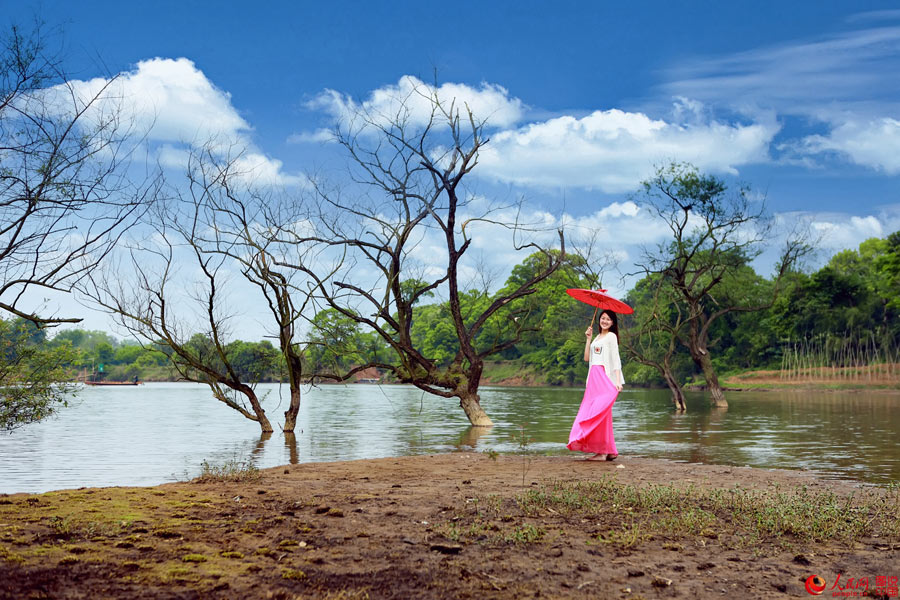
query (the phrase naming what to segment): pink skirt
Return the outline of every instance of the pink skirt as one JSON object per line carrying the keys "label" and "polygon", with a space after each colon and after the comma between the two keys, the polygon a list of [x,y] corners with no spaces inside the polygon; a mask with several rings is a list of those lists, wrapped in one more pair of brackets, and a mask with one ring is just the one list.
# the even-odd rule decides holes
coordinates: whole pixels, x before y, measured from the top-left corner
{"label": "pink skirt", "polygon": [[590,367],[584,396],[569,437],[568,450],[605,454],[618,454],[613,435],[612,416],[612,408],[618,395],[618,391],[605,372],[603,366],[595,365]]}

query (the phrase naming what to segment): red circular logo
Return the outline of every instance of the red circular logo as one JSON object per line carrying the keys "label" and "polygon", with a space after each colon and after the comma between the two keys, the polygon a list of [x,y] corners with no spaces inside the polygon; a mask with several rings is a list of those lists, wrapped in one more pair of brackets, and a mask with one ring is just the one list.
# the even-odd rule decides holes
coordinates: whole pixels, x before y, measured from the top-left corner
{"label": "red circular logo", "polygon": [[805,583],[806,589],[810,594],[815,595],[821,595],[826,587],[825,579],[817,575],[813,575],[806,579]]}

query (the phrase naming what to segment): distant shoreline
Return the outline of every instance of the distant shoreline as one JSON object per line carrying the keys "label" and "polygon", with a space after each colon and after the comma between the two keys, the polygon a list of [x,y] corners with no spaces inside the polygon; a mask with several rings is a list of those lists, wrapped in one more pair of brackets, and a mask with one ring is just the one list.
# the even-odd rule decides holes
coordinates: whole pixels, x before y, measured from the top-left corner
{"label": "distant shoreline", "polygon": [[[723,386],[724,392],[782,392],[786,391],[807,392],[833,392],[900,393],[900,385],[896,384],[838,383],[832,381],[824,380],[816,382],[812,381],[805,381],[794,383],[772,382],[734,381],[734,377],[728,377]],[[542,381],[526,380],[516,378],[496,381],[483,380],[480,387],[521,388],[541,388],[574,389],[582,387],[581,383],[570,385],[552,385]],[[389,385],[412,385],[393,382],[360,382],[356,381],[338,382],[322,381],[315,384],[324,386],[337,385],[355,385],[366,386]],[[138,383],[195,383],[202,385],[202,383],[168,379],[141,379]],[[689,392],[706,392],[706,386],[702,384],[684,386],[683,390]],[[626,389],[666,390],[666,387],[640,386],[630,386],[626,385]],[[287,382],[269,381],[259,383],[270,384],[287,384]],[[79,380],[72,383],[84,383]]]}

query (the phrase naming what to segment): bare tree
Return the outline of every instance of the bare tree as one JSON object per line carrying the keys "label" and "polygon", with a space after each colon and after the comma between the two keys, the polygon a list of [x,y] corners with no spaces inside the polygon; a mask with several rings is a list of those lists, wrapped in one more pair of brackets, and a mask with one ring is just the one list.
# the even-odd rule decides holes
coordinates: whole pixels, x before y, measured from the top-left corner
{"label": "bare tree", "polygon": [[[183,379],[208,384],[216,399],[258,424],[263,432],[272,432],[273,428],[252,382],[243,382],[231,361],[227,349],[229,316],[223,312],[225,279],[223,272],[228,259],[222,255],[205,253],[191,238],[202,225],[198,215],[182,214],[175,216],[166,205],[159,204],[151,219],[155,234],[140,244],[132,244],[126,262],[100,272],[91,273],[88,279],[80,285],[81,292],[112,315],[122,327],[144,344],[165,347],[174,366]],[[202,276],[188,295],[199,309],[200,319],[185,315],[185,281],[179,277],[177,266],[185,264],[185,254],[190,257]],[[170,228],[171,221],[183,220],[182,225]],[[197,332],[196,321],[204,323],[202,332]]]}
{"label": "bare tree", "polygon": [[[504,321],[505,335],[479,346],[478,335],[490,319],[515,308],[516,301],[536,291],[534,286],[556,270],[564,258],[562,230],[558,232],[561,251],[551,253],[532,240],[521,239],[527,232],[517,211],[497,206],[477,209],[462,183],[476,166],[480,149],[488,142],[483,126],[468,108],[440,100],[432,88],[422,88],[397,101],[397,110],[390,114],[377,114],[362,108],[336,131],[336,140],[349,152],[351,176],[358,186],[349,197],[320,180],[313,181],[321,207],[315,240],[345,257],[342,269],[327,280],[306,265],[284,264],[307,272],[317,283],[317,291],[327,306],[379,335],[396,353],[398,364],[368,363],[390,372],[401,382],[412,384],[428,392],[446,398],[457,398],[473,426],[490,426],[492,422],[482,408],[478,391],[485,358],[517,343],[521,327],[511,312]],[[467,303],[465,277],[461,274],[462,260],[472,243],[471,231],[479,224],[504,227],[514,236],[516,249],[543,252],[546,257],[543,267],[521,284],[486,298],[483,307]],[[410,334],[419,298],[434,292],[444,296],[460,347],[448,365],[423,354],[415,345]],[[306,241],[310,240],[284,231],[284,240]],[[431,109],[424,115],[413,110],[424,102]],[[421,245],[434,244],[426,251]]]}
{"label": "bare tree", "polygon": [[320,277],[327,280],[330,276],[329,268],[316,257],[321,248],[314,242],[284,244],[276,232],[288,230],[296,232],[308,222],[303,203],[294,198],[280,197],[272,187],[253,186],[247,179],[252,174],[240,171],[238,158],[220,158],[208,148],[195,154],[188,172],[190,195],[189,208],[205,226],[188,231],[182,228],[182,235],[203,254],[226,257],[239,269],[245,280],[259,290],[265,300],[269,315],[269,322],[278,340],[290,392],[290,401],[285,413],[284,432],[292,432],[295,428],[301,400],[301,387],[305,379],[303,358],[305,342],[301,337],[303,326],[309,319],[306,311],[312,304],[315,285],[304,280],[303,270],[282,266],[286,260],[295,265],[315,264]]}
{"label": "bare tree", "polygon": [[747,296],[747,290],[736,294],[732,284],[739,280],[751,261],[760,255],[773,234],[772,224],[763,201],[751,199],[749,187],[743,186],[731,193],[723,181],[715,177],[701,174],[691,165],[673,163],[659,169],[654,177],[644,182],[640,197],[642,204],[657,214],[670,229],[672,237],[654,249],[645,249],[642,266],[645,275],[659,277],[661,284],[671,286],[684,314],[684,342],[697,366],[702,369],[712,401],[717,406],[728,406],[709,353],[711,324],[728,313],[759,311],[772,305],[779,291],[782,278],[809,249],[803,237],[789,237],[777,263],[772,296],[767,300]]}
{"label": "bare tree", "polygon": [[613,250],[607,245],[611,242],[609,232],[593,229],[585,231],[580,227],[578,233],[570,236],[570,254],[581,259],[570,261],[576,271],[587,283],[590,289],[599,289],[603,287],[602,282],[604,275],[609,272],[618,269],[618,258]]}
{"label": "bare tree", "polygon": [[[87,97],[66,77],[60,56],[49,51],[44,28],[38,25],[28,32],[14,26],[0,35],[0,323],[7,332],[14,332],[18,325],[3,319],[8,314],[42,327],[77,322],[82,319],[54,312],[39,299],[46,292],[68,293],[112,251],[122,234],[139,219],[155,186],[133,184],[127,176],[133,131],[122,121],[119,106],[112,94],[112,80]],[[10,429],[48,416],[71,392],[60,352],[16,342],[0,358],[0,426]]]}
{"label": "bare tree", "polygon": [[[182,185],[172,188],[170,202],[160,203],[151,220],[157,234],[134,250],[129,271],[136,274],[138,285],[119,279],[96,280],[89,296],[116,316],[122,325],[142,339],[169,347],[184,379],[210,384],[215,396],[250,419],[259,422],[264,432],[273,430],[254,390],[254,382],[242,382],[227,353],[228,322],[233,315],[225,313],[224,289],[247,291],[248,286],[259,291],[266,310],[259,313],[278,342],[290,394],[282,430],[294,432],[301,403],[301,387],[304,382],[304,341],[300,338],[314,287],[303,286],[303,271],[278,265],[286,260],[302,265],[315,260],[316,244],[284,244],[273,232],[290,230],[304,220],[301,204],[279,196],[271,186],[254,186],[251,173],[241,169],[241,152],[231,155],[211,144],[192,152]],[[172,308],[184,283],[173,274],[178,255],[190,255],[204,278],[193,298],[203,316],[203,340],[208,340],[208,352],[199,354],[191,318],[176,314]],[[223,275],[230,270],[239,273],[238,281],[229,280]]]}
{"label": "bare tree", "polygon": [[123,232],[136,222],[147,206],[147,198],[155,189],[154,185],[135,186],[127,176],[130,129],[120,121],[121,112],[110,91],[115,77],[87,98],[67,79],[59,58],[46,54],[45,41],[40,26],[28,34],[14,26],[8,35],[0,39],[0,219],[0,309],[39,324],[48,325],[81,320],[71,317],[42,313],[38,307],[28,306],[28,293],[39,290],[71,291],[78,281],[91,271],[115,246]]}

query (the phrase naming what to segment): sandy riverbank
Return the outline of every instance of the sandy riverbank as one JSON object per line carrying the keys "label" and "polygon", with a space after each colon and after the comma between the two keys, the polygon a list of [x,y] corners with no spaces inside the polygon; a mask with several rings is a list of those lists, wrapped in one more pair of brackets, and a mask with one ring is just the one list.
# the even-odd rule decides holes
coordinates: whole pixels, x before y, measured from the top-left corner
{"label": "sandy riverbank", "polygon": [[[149,488],[103,488],[0,496],[0,598],[538,598],[770,598],[807,596],[803,581],[817,573],[831,585],[837,576],[859,578],[900,575],[900,534],[897,529],[898,493],[823,479],[811,473],[688,464],[625,456],[614,462],[585,462],[575,457],[492,456],[478,452],[441,455],[296,465],[247,474],[244,482],[175,483]],[[750,524],[772,518],[771,527]],[[844,505],[846,514],[828,517]]]}

